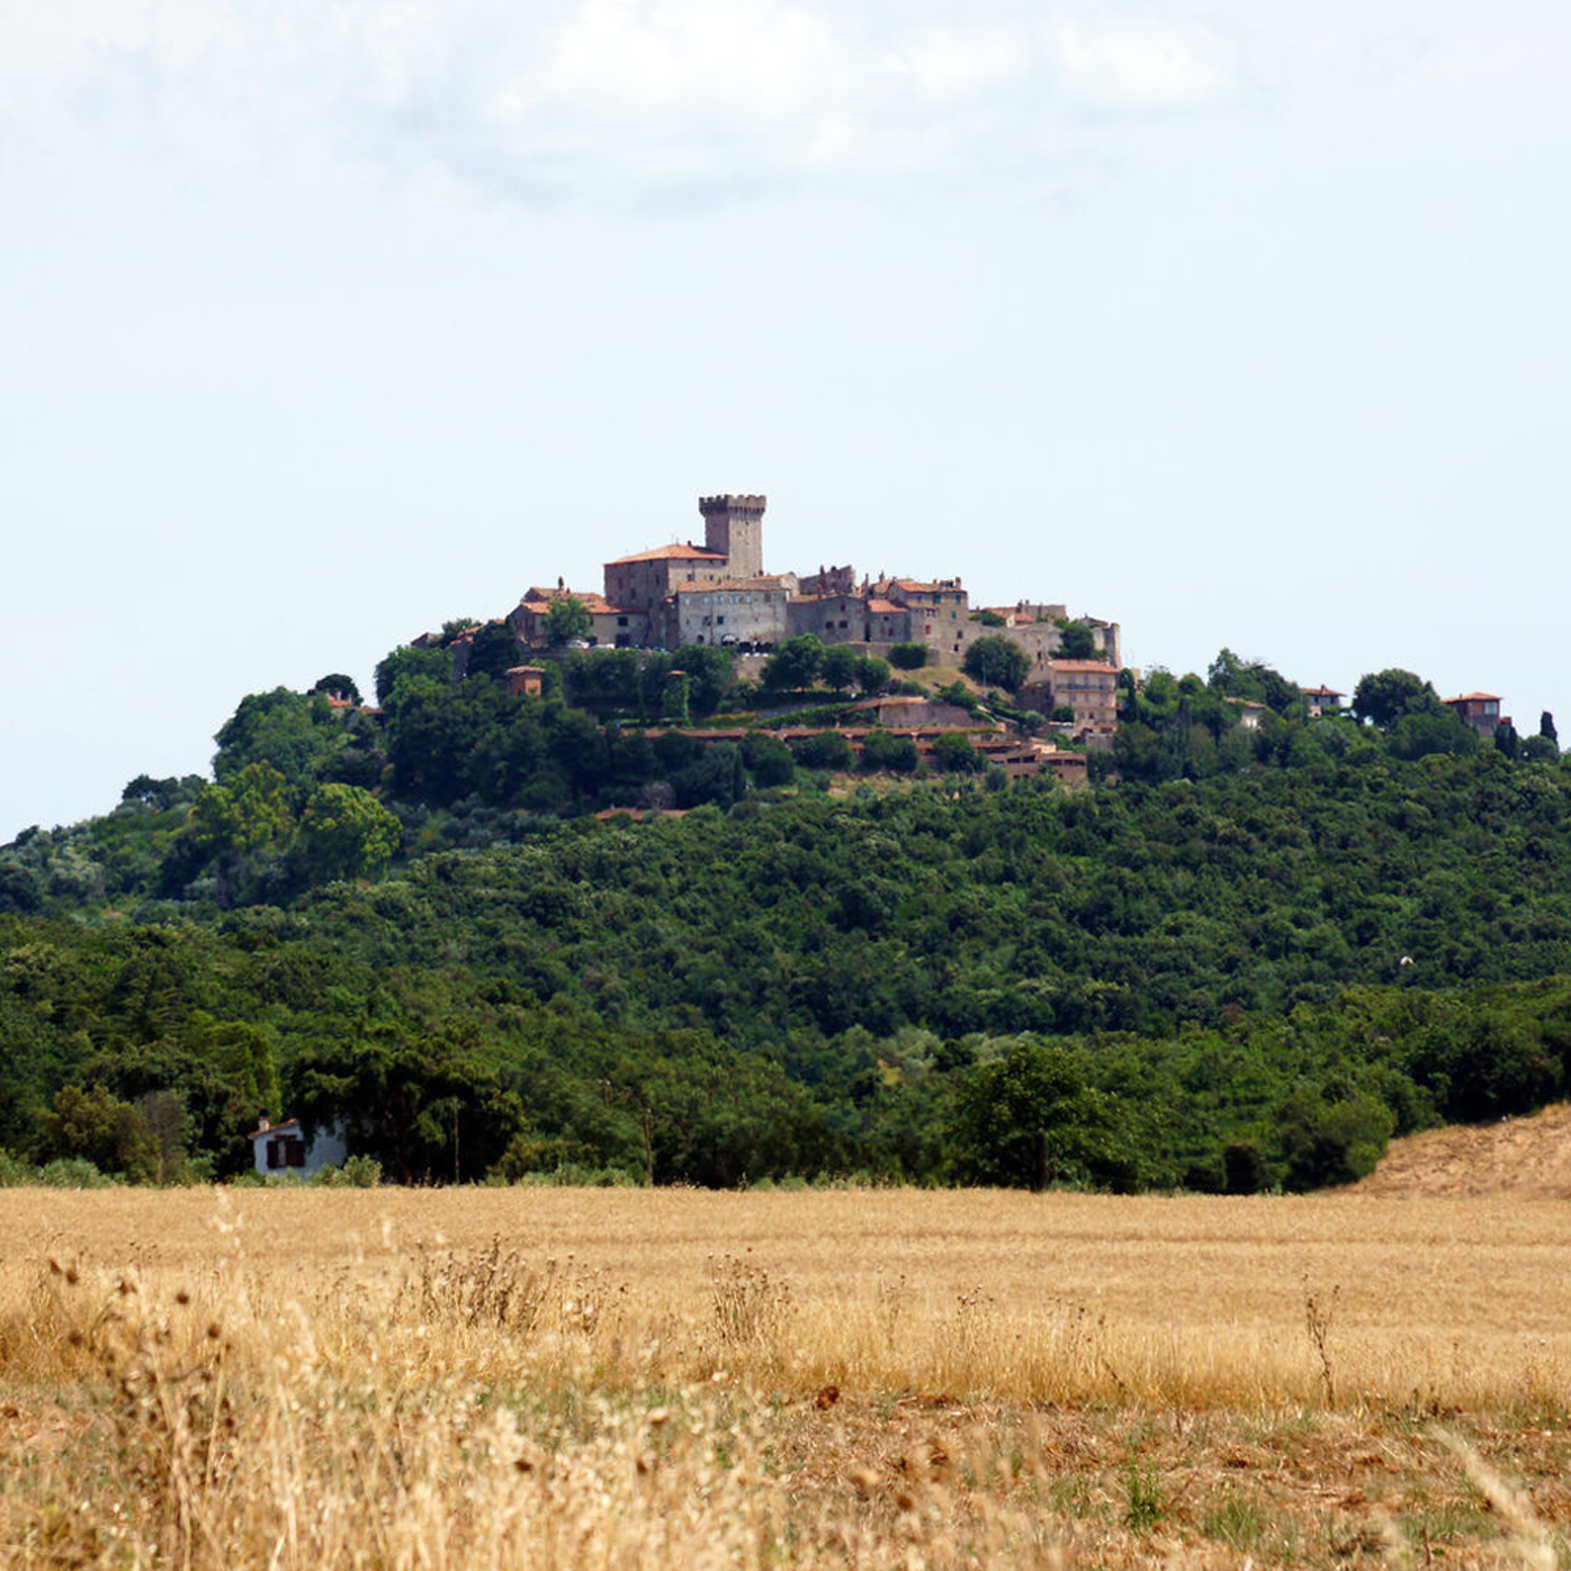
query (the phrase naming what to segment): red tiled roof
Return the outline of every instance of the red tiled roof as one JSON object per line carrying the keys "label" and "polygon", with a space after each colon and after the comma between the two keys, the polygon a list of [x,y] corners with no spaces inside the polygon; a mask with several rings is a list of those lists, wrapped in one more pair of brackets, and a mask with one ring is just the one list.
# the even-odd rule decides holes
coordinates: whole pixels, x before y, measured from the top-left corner
{"label": "red tiled roof", "polygon": [[265,1135],[299,1131],[299,1119],[291,1118],[275,1124],[263,1125],[245,1137],[254,1140]]}
{"label": "red tiled roof", "polygon": [[728,560],[727,556],[688,544],[672,544],[644,552],[631,554],[605,564],[611,566],[670,559],[711,561],[722,563]]}
{"label": "red tiled roof", "polygon": [[586,610],[595,615],[614,613],[626,614],[624,608],[612,606],[598,591],[558,590],[533,587],[527,591],[521,603],[525,608],[538,612],[548,609],[553,601],[566,598],[577,600]]}
{"label": "red tiled roof", "polygon": [[1311,688],[1300,686],[1299,691],[1304,697],[1319,698],[1340,698],[1344,696],[1343,692],[1324,686]]}
{"label": "red tiled roof", "polygon": [[885,599],[871,599],[867,601],[866,608],[869,613],[879,615],[902,614],[907,608],[898,605]]}
{"label": "red tiled roof", "polygon": [[1448,705],[1456,703],[1486,701],[1501,702],[1501,695],[1479,692],[1473,692],[1442,700]]}

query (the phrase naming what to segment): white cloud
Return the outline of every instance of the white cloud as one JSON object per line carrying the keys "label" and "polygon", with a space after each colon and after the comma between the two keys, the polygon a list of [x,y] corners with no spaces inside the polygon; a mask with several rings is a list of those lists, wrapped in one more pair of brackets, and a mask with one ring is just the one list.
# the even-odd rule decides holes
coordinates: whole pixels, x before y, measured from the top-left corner
{"label": "white cloud", "polygon": [[1235,52],[1221,36],[1199,25],[1145,19],[1123,20],[1074,18],[1049,27],[1050,45],[1072,98],[1096,109],[1148,111],[1198,108],[1217,101],[1232,86],[1236,71]]}
{"label": "white cloud", "polygon": [[[904,191],[923,181],[1041,178],[1048,145],[1112,120],[1217,110],[1240,112],[1287,88],[1367,78],[1399,85],[1421,57],[1404,22],[1382,1],[1263,13],[1247,0],[1132,0],[1092,6],[1077,0],[909,0],[836,7],[823,0],[426,0],[62,0],[0,0],[0,95],[13,138],[38,150],[105,138],[134,147],[139,139],[196,167],[329,154],[401,164],[414,157],[515,194],[614,205],[823,182]],[[1439,61],[1459,58],[1444,42],[1466,34],[1469,50],[1511,74],[1533,29],[1520,19],[1500,23],[1510,46],[1487,50],[1480,29],[1440,1],[1424,25],[1440,41]]]}

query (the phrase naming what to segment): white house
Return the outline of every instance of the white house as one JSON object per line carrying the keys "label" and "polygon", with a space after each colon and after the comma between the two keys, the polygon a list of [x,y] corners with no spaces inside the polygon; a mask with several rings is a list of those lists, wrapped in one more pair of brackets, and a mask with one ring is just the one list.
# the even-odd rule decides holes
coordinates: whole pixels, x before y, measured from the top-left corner
{"label": "white house", "polygon": [[348,1153],[342,1125],[338,1123],[317,1129],[311,1138],[306,1138],[298,1119],[287,1119],[275,1125],[263,1116],[258,1128],[248,1135],[253,1145],[255,1171],[263,1175],[287,1173],[308,1176],[321,1168],[342,1165]]}

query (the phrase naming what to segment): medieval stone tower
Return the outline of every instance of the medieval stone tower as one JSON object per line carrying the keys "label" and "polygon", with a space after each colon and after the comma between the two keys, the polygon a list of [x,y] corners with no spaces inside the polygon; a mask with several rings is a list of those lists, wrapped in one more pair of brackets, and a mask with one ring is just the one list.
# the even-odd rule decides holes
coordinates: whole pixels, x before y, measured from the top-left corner
{"label": "medieval stone tower", "polygon": [[762,575],[762,520],[767,498],[762,495],[727,495],[699,498],[699,509],[705,520],[705,545],[708,550],[725,555],[728,559],[728,576],[732,578],[752,578]]}

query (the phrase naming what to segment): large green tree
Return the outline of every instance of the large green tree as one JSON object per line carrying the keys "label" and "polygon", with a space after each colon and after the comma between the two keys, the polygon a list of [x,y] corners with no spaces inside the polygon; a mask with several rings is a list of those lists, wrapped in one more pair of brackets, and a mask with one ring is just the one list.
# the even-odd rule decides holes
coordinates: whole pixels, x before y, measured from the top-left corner
{"label": "large green tree", "polygon": [[1086,1182],[1127,1187],[1137,1179],[1139,1163],[1125,1133],[1120,1107],[1089,1084],[1083,1069],[1070,1052],[1034,1043],[1018,1042],[999,1059],[966,1072],[950,1119],[951,1160],[957,1175],[967,1182],[1038,1188],[1061,1182]]}
{"label": "large green tree", "polygon": [[825,653],[821,640],[815,634],[804,634],[784,640],[765,664],[762,681],[767,689],[780,692],[801,690],[812,686],[819,673]]}
{"label": "large green tree", "polygon": [[671,656],[673,667],[685,673],[688,679],[688,702],[691,713],[701,716],[713,715],[735,686],[734,663],[731,651],[726,646],[680,645]]}
{"label": "large green tree", "polygon": [[1089,660],[1097,658],[1098,652],[1093,629],[1083,620],[1066,620],[1058,622],[1060,656],[1069,659]]}
{"label": "large green tree", "polygon": [[382,870],[398,847],[401,833],[398,819],[368,791],[350,785],[331,783],[318,787],[309,798],[297,826],[298,853],[310,882],[319,883],[334,879],[370,877]]}
{"label": "large green tree", "polygon": [[488,677],[501,682],[507,671],[520,664],[522,657],[522,647],[518,636],[511,623],[505,620],[486,623],[475,632],[471,641],[465,669],[465,678]]}
{"label": "large green tree", "polygon": [[294,787],[308,779],[314,765],[344,744],[344,729],[322,695],[308,697],[282,687],[246,697],[217,734],[218,751],[213,761],[214,778],[225,784],[250,764],[263,762],[278,772]]}
{"label": "large green tree", "polygon": [[1403,717],[1410,714],[1437,714],[1444,710],[1431,684],[1414,673],[1400,668],[1387,669],[1361,677],[1354,691],[1351,708],[1359,721],[1369,721],[1382,730],[1389,730]]}
{"label": "large green tree", "polygon": [[1030,669],[1030,657],[1024,649],[1006,637],[994,634],[976,639],[966,650],[963,665],[966,673],[985,686],[995,686],[1014,691],[1021,685]]}
{"label": "large green tree", "polygon": [[849,645],[837,644],[824,649],[818,673],[823,684],[836,694],[846,693],[857,680],[858,656]]}
{"label": "large green tree", "polygon": [[443,685],[452,679],[452,658],[445,648],[399,646],[387,654],[376,666],[374,677],[376,697],[379,705],[386,705],[395,697],[402,684],[423,679]]}
{"label": "large green tree", "polygon": [[546,613],[545,629],[548,642],[554,647],[562,647],[574,641],[587,639],[592,629],[590,613],[581,600],[571,595],[558,595],[551,600]]}

